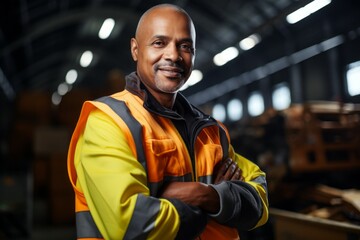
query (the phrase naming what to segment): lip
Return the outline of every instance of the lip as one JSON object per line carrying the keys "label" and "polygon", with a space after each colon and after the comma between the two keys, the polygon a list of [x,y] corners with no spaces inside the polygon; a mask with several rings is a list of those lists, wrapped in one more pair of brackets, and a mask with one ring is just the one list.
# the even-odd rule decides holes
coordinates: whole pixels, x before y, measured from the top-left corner
{"label": "lip", "polygon": [[161,66],[163,67],[159,67],[158,70],[162,72],[166,77],[173,78],[177,78],[182,77],[182,73],[185,71],[182,69],[177,67],[167,66]]}

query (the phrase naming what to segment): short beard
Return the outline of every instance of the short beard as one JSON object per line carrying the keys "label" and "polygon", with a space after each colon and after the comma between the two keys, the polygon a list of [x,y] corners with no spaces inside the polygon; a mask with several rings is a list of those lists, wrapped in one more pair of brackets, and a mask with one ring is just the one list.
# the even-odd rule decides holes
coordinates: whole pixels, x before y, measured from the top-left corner
{"label": "short beard", "polygon": [[178,92],[180,88],[184,85],[185,81],[183,78],[176,86],[175,86],[171,88],[165,86],[167,85],[163,83],[162,80],[158,79],[157,75],[155,73],[155,80],[154,78],[155,84],[157,89],[163,92],[171,94]]}

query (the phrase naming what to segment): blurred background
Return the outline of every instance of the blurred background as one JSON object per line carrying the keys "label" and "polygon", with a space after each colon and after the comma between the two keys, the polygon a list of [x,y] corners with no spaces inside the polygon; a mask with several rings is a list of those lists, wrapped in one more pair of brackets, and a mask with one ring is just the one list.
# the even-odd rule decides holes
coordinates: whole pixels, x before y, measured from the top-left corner
{"label": "blurred background", "polygon": [[195,69],[187,85],[181,91],[195,105],[207,113],[224,122],[229,129],[234,146],[238,152],[260,165],[267,175],[271,211],[269,222],[257,230],[241,233],[241,239],[360,239],[360,67],[360,0],[224,0],[220,1],[192,0],[157,1],[147,0],[13,0],[0,2],[0,239],[75,239],[74,214],[74,195],[67,176],[66,163],[67,148],[83,102],[124,89],[124,76],[136,69],[130,54],[130,39],[134,34],[138,19],[145,10],[158,3],[174,3],[184,8],[191,16],[195,24],[197,33]]}

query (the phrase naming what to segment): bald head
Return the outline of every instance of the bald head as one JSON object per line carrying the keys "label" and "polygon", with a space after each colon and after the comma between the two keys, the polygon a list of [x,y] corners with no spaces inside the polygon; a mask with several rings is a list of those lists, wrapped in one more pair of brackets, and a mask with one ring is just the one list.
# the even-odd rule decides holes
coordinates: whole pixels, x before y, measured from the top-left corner
{"label": "bald head", "polygon": [[150,21],[153,21],[156,17],[160,17],[164,14],[180,14],[184,16],[188,19],[189,23],[191,26],[191,31],[195,41],[195,28],[193,24],[193,22],[191,18],[185,10],[178,6],[171,4],[159,4],[147,10],[141,17],[138,23],[136,30],[135,37],[138,38],[141,33]]}

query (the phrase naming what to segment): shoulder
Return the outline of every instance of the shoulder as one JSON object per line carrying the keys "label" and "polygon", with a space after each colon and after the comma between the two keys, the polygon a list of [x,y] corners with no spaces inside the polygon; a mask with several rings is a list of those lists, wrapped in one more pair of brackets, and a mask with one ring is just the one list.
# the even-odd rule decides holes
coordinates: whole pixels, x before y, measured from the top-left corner
{"label": "shoulder", "polygon": [[88,117],[84,131],[84,138],[93,141],[104,141],[104,145],[107,142],[118,142],[119,140],[124,138],[124,134],[118,126],[110,116],[99,109],[94,109],[96,110],[91,111]]}

